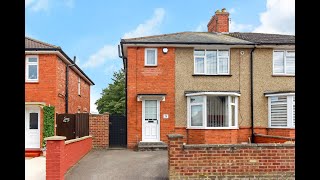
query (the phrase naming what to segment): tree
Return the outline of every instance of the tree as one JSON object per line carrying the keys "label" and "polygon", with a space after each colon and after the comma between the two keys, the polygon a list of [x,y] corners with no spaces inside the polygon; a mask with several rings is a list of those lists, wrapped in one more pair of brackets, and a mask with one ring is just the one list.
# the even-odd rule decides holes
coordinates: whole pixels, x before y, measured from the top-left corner
{"label": "tree", "polygon": [[103,112],[108,112],[111,114],[125,115],[125,76],[124,69],[120,69],[118,72],[114,72],[112,80],[113,80],[113,83],[108,85],[108,87],[102,90],[102,94],[101,92],[102,97],[95,102],[95,103],[100,114],[105,113]]}

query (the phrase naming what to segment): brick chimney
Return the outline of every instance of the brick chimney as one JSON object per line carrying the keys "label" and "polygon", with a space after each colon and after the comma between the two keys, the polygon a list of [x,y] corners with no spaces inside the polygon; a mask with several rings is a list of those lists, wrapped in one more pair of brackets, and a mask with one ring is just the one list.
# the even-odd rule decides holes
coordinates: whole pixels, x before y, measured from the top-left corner
{"label": "brick chimney", "polygon": [[207,26],[208,28],[208,32],[229,32],[229,14],[226,10],[226,8],[223,8],[221,11],[219,10],[216,11],[214,16],[212,16]]}

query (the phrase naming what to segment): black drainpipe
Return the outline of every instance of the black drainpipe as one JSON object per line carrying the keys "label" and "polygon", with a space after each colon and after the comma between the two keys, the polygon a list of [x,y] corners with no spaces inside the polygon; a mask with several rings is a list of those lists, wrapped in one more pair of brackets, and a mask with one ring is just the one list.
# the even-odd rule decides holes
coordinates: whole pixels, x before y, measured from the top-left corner
{"label": "black drainpipe", "polygon": [[[118,54],[119,58],[122,58],[123,60],[123,64],[125,76],[125,103],[126,101],[125,110],[125,115],[127,119],[127,66],[126,68],[127,64],[127,57],[124,56],[123,51],[123,45],[120,41],[120,47],[118,44]],[[121,50],[121,56],[120,53],[120,48]]]}
{"label": "black drainpipe", "polygon": [[250,79],[251,83],[250,81],[251,93],[251,104],[250,102],[251,106],[251,143],[254,143],[254,115],[253,106],[254,108],[253,103],[253,53],[256,48],[255,46],[251,51],[250,54]]}
{"label": "black drainpipe", "polygon": [[66,89],[65,90],[66,94],[65,92],[65,112],[67,115],[68,111],[68,81],[69,67],[71,67],[75,65],[76,57],[75,55],[74,58],[73,64],[68,65],[67,63],[66,68],[66,79],[65,84],[66,82],[65,87]]}

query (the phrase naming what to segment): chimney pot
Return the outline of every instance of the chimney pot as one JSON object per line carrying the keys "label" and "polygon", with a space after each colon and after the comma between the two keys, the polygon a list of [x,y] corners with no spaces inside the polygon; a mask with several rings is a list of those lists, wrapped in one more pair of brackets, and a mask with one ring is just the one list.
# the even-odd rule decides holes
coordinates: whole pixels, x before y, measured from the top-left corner
{"label": "chimney pot", "polygon": [[222,10],[222,12],[226,12],[226,8],[222,8],[221,12]]}

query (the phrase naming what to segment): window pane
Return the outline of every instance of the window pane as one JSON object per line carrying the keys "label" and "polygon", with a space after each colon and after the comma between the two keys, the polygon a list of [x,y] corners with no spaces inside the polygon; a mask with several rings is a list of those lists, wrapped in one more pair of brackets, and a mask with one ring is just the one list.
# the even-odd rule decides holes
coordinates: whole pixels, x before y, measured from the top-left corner
{"label": "window pane", "polygon": [[210,127],[228,127],[229,125],[228,114],[227,97],[225,96],[207,96],[207,126]]}
{"label": "window pane", "polygon": [[291,57],[295,57],[295,51],[287,51],[286,54],[287,58],[289,55]]}
{"label": "window pane", "polygon": [[155,57],[156,55],[155,50],[147,50],[147,64],[150,65],[155,65]]}
{"label": "window pane", "polygon": [[274,73],[284,73],[284,52],[282,51],[274,51],[273,55],[274,67]]}
{"label": "window pane", "polygon": [[219,60],[219,73],[228,73],[228,58],[224,58],[220,57]]}
{"label": "window pane", "polygon": [[271,97],[271,126],[274,127],[287,127],[287,97],[285,96],[280,96],[278,97]]}
{"label": "window pane", "polygon": [[217,74],[217,60],[216,51],[207,51],[206,54],[206,64],[207,74]]}
{"label": "window pane", "polygon": [[233,105],[231,105],[231,124],[232,122],[231,126],[235,126],[235,106]]}
{"label": "window pane", "polygon": [[295,57],[287,57],[286,60],[286,73],[289,74],[295,74]]}
{"label": "window pane", "polygon": [[219,56],[228,56],[228,51],[226,50],[219,50]]}
{"label": "window pane", "polygon": [[190,97],[190,102],[193,103],[202,103],[203,101],[203,96],[192,96],[194,97]]}
{"label": "window pane", "polygon": [[202,58],[196,57],[195,59],[196,73],[204,73],[204,58]]}
{"label": "window pane", "polygon": [[205,56],[205,51],[203,50],[194,50],[194,56]]}
{"label": "window pane", "polygon": [[157,118],[157,101],[155,100],[146,100],[145,103],[145,120],[156,120]]}
{"label": "window pane", "polygon": [[28,65],[29,72],[28,73],[28,79],[37,79],[37,65]]}
{"label": "window pane", "polygon": [[234,103],[235,103],[235,97],[231,96],[231,102]]}
{"label": "window pane", "polygon": [[31,58],[28,58],[28,62],[37,62],[37,58],[33,57],[29,57]]}
{"label": "window pane", "polygon": [[295,126],[295,96],[293,96],[293,108],[292,106],[293,112],[293,116],[292,114],[293,118],[293,126]]}
{"label": "window pane", "polygon": [[29,116],[30,114],[29,121],[30,119],[29,125],[29,129],[38,129],[38,113],[30,113]]}
{"label": "window pane", "polygon": [[202,126],[203,122],[203,110],[202,105],[192,105],[191,108],[191,126]]}

